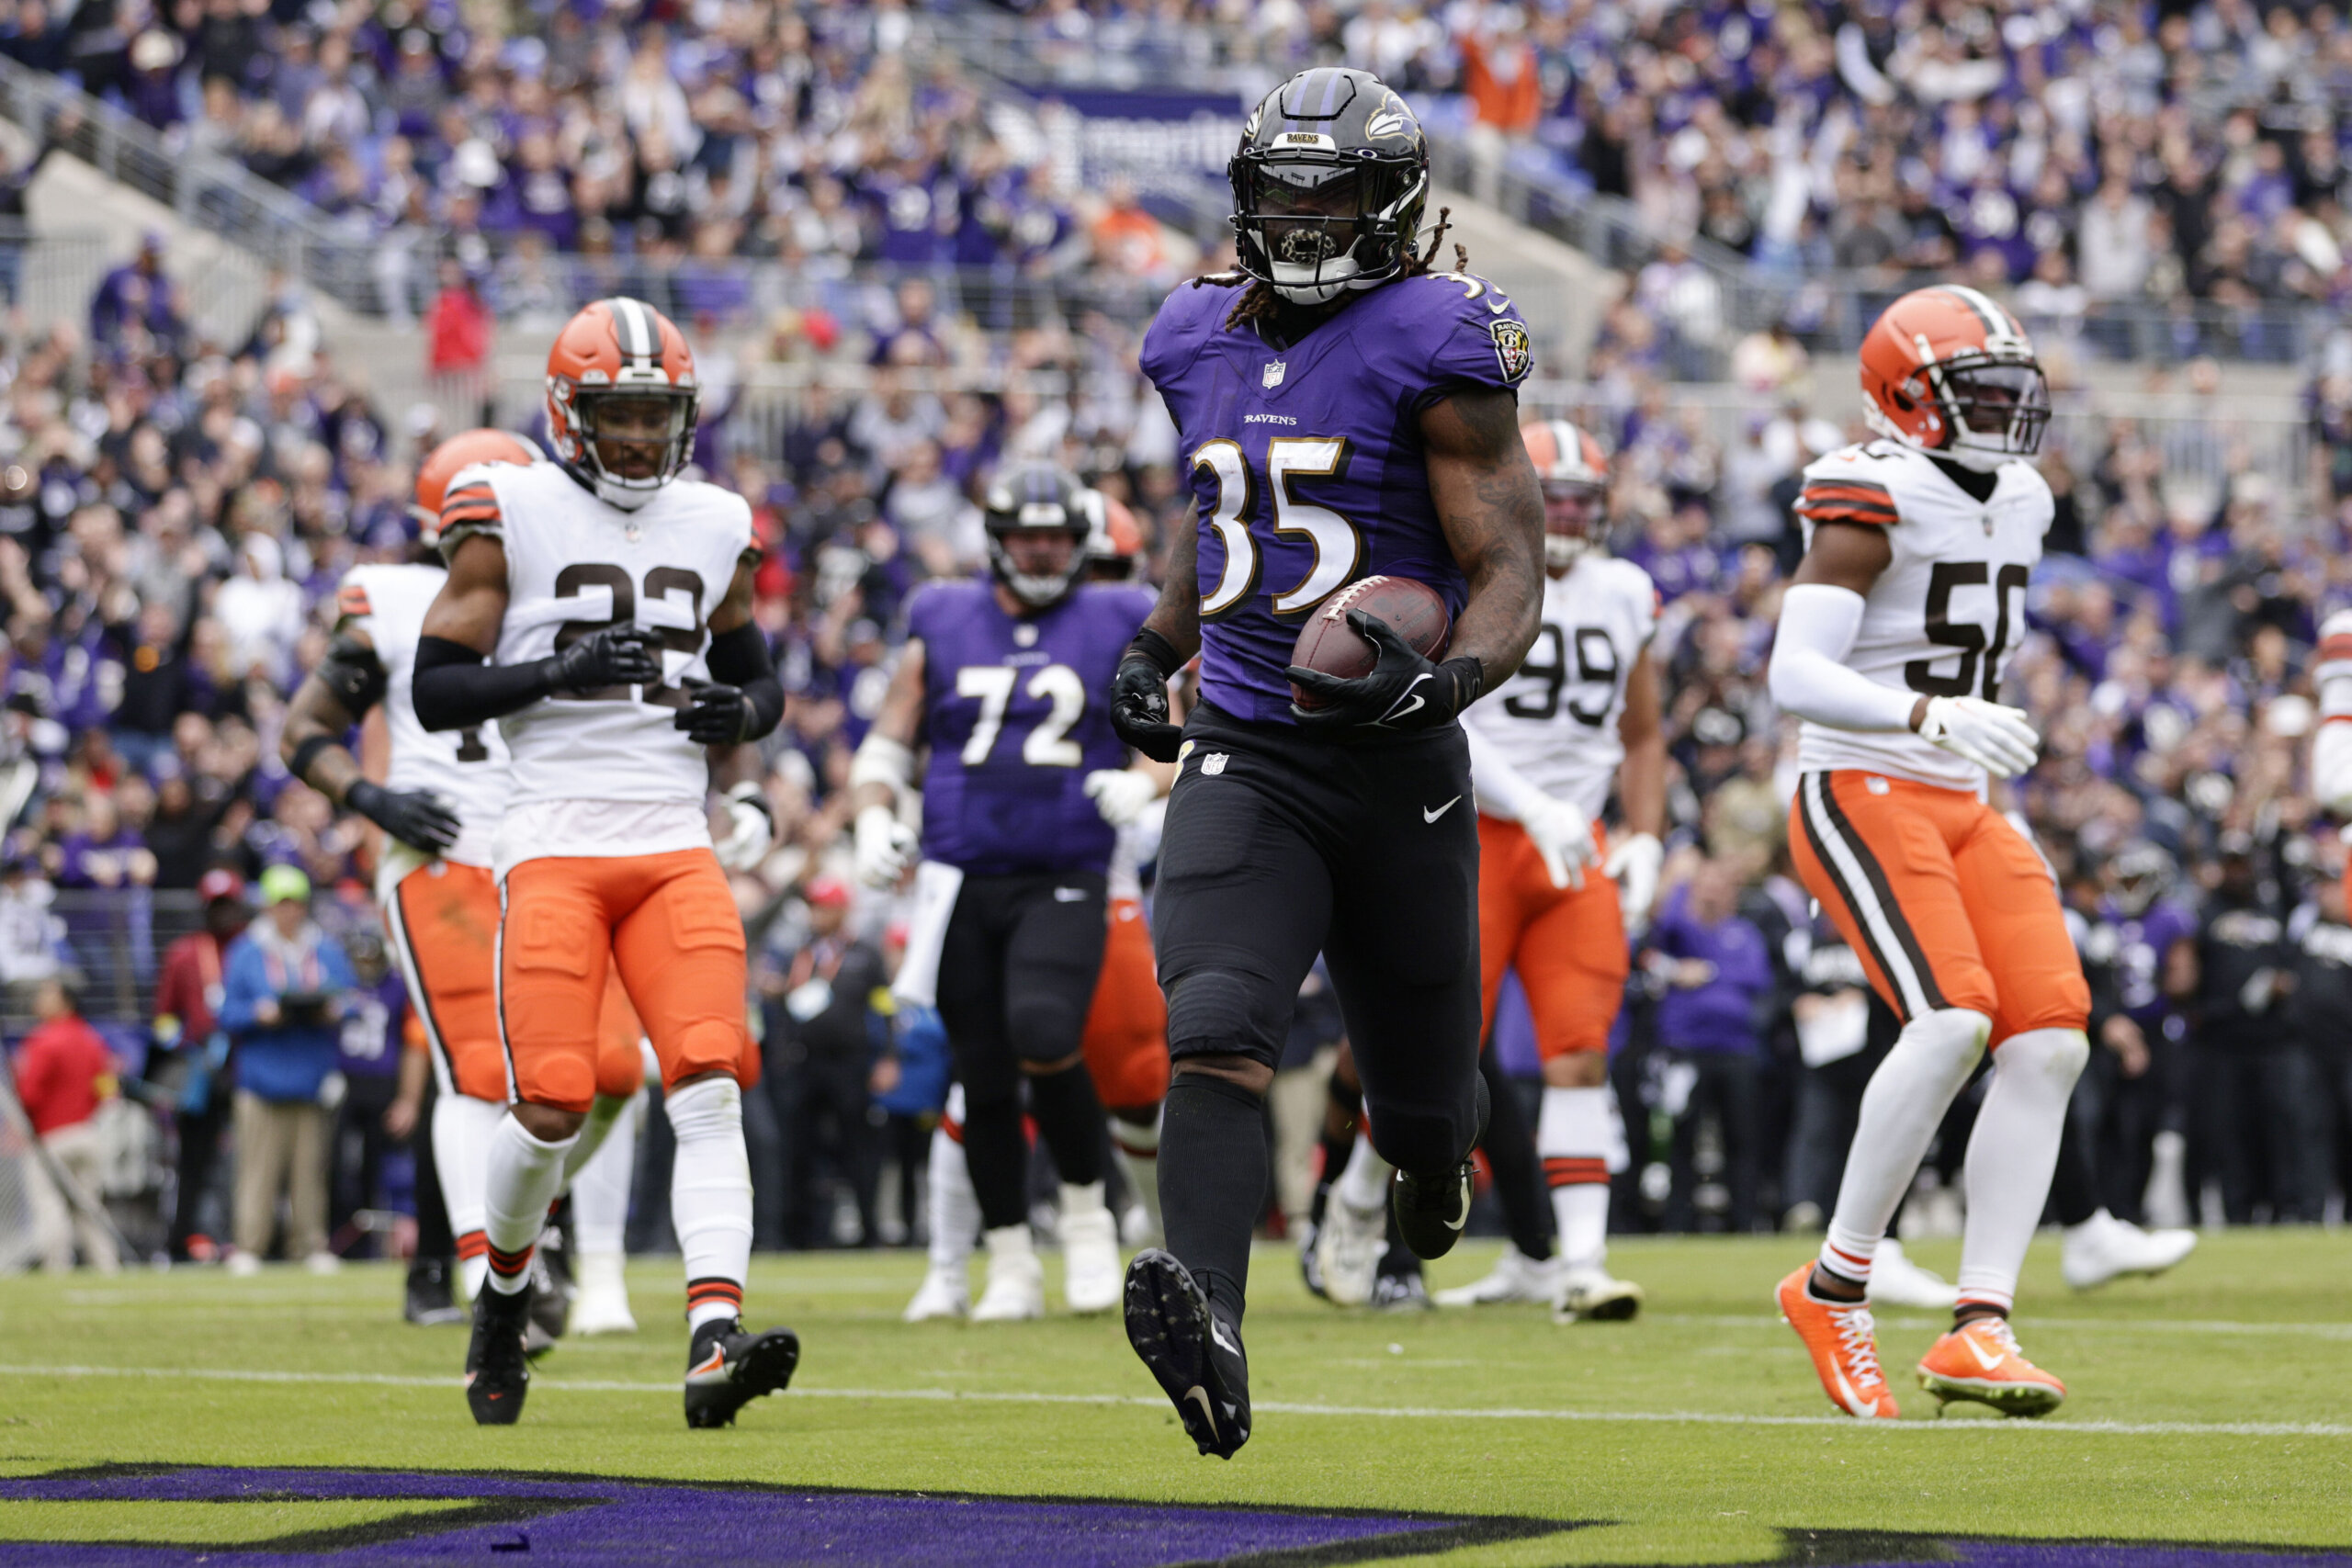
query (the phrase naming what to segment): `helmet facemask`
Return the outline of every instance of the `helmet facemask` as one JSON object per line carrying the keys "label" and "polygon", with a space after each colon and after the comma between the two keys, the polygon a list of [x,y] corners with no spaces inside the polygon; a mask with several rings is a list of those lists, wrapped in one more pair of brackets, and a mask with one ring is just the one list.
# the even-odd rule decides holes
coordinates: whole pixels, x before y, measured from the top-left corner
{"label": "helmet facemask", "polygon": [[1556,479],[1543,482],[1544,507],[1544,560],[1547,570],[1560,572],[1573,566],[1580,558],[1598,548],[1606,529],[1605,493],[1600,486],[1578,480]]}
{"label": "helmet facemask", "polygon": [[[1057,502],[1026,502],[1008,523],[991,517],[987,532],[990,566],[996,579],[1024,608],[1046,610],[1066,599],[1088,573],[1090,559],[1086,547],[1088,527],[1084,517],[1073,514]],[[1030,536],[1059,536],[1068,542],[1066,563],[1058,572],[1023,570],[1037,563],[1025,559],[1022,541]]]}
{"label": "helmet facemask", "polygon": [[1365,289],[1398,276],[1406,266],[1427,185],[1426,175],[1401,163],[1350,160],[1334,152],[1249,152],[1236,156],[1232,171],[1236,200],[1237,253],[1241,270],[1296,305],[1323,304],[1350,289]]}
{"label": "helmet facemask", "polygon": [[696,389],[668,384],[581,386],[559,379],[551,383],[551,396],[567,402],[573,438],[570,464],[588,479],[599,498],[622,510],[635,510],[644,505],[687,466],[694,449],[698,400]]}
{"label": "helmet facemask", "polygon": [[2046,378],[2032,356],[1974,352],[1926,367],[1924,373],[1947,425],[1945,444],[1935,451],[1975,471],[1989,472],[2009,461],[2031,457],[2038,452],[2051,412]]}

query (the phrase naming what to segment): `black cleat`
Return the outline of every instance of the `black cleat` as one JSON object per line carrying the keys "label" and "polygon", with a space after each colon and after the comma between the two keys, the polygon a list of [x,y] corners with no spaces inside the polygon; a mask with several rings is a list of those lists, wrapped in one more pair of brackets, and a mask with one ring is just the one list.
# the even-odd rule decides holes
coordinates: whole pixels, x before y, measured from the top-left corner
{"label": "black cleat", "polygon": [[530,1374],[524,1341],[530,1306],[531,1286],[511,1294],[501,1292],[487,1281],[474,1302],[471,1337],[465,1363],[468,1403],[478,1425],[512,1425],[520,1417]]}
{"label": "black cleat", "polygon": [[1178,1259],[1156,1247],[1140,1252],[1129,1264],[1125,1281],[1125,1322],[1129,1342],[1168,1395],[1201,1454],[1230,1459],[1249,1440],[1250,1427],[1247,1366],[1237,1327],[1216,1316],[1204,1292]]}
{"label": "black cleat", "polygon": [[419,1258],[413,1262],[406,1280],[403,1315],[408,1324],[435,1326],[465,1322],[468,1314],[455,1302],[449,1277],[448,1260],[437,1258]]}
{"label": "black cleat", "polygon": [[531,1303],[526,1341],[527,1356],[535,1361],[547,1354],[564,1335],[568,1325],[571,1292],[564,1287],[568,1270],[560,1279],[558,1270],[549,1264],[548,1249],[544,1246],[535,1250],[530,1267]]}
{"label": "black cleat", "polygon": [[752,1336],[737,1319],[707,1322],[693,1333],[684,1390],[685,1419],[689,1428],[718,1428],[732,1425],[740,1409],[752,1399],[785,1390],[796,1371],[801,1349],[796,1334],[788,1328],[775,1328]]}
{"label": "black cleat", "polygon": [[[1415,1256],[1428,1261],[1445,1256],[1459,1240],[1469,1215],[1475,1187],[1475,1166],[1467,1156],[1456,1166],[1440,1172],[1418,1174],[1398,1169],[1392,1182],[1392,1209],[1401,1238]],[[1475,1078],[1476,1134],[1472,1146],[1483,1140],[1490,1110],[1489,1094],[1483,1075]]]}

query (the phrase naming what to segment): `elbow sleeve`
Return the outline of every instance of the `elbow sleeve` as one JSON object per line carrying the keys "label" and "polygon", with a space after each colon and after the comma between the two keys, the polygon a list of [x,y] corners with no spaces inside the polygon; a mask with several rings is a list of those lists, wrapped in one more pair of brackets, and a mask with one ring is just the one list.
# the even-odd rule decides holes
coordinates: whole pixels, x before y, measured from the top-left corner
{"label": "elbow sleeve", "polygon": [[1864,608],[1863,597],[1850,590],[1822,584],[1799,584],[1789,589],[1784,597],[1769,671],[1769,686],[1775,704],[1784,711],[1833,728],[1886,733],[1908,728],[1917,694],[1876,682],[1844,664],[1859,634]]}
{"label": "elbow sleeve", "polygon": [[419,722],[427,730],[450,730],[489,723],[549,694],[553,687],[547,660],[522,665],[490,665],[478,651],[454,640],[427,636],[419,639],[412,682],[412,702]]}
{"label": "elbow sleeve", "polygon": [[752,716],[744,739],[757,739],[772,732],[781,720],[786,701],[764,634],[752,623],[748,623],[712,637],[705,660],[714,678],[742,690]]}

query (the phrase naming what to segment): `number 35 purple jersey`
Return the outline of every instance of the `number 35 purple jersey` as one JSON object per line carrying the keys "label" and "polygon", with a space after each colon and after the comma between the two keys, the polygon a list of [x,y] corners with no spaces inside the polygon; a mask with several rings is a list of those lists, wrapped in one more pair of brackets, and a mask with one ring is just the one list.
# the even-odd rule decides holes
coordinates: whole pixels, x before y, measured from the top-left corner
{"label": "number 35 purple jersey", "polygon": [[1154,604],[1149,591],[1122,585],[1085,585],[1050,610],[1025,619],[1006,615],[986,580],[925,585],[909,603],[909,634],[923,645],[925,693],[922,730],[931,750],[923,789],[923,854],[978,874],[1106,869],[1115,835],[1081,786],[1088,772],[1125,766],[1126,753],[1111,728],[1105,701],[1120,656]]}
{"label": "number 35 purple jersey", "polygon": [[1301,621],[1329,593],[1364,575],[1412,577],[1438,591],[1453,614],[1464,607],[1467,587],[1442,533],[1430,496],[1417,416],[1428,406],[1467,388],[1513,389],[1532,367],[1529,333],[1509,299],[1470,274],[1426,274],[1368,289],[1288,349],[1271,349],[1251,325],[1225,326],[1241,289],[1222,282],[1177,288],[1147,333],[1140,362],[1169,406],[1197,503],[1203,697],[1231,715],[1254,721],[1291,723],[1286,669]]}

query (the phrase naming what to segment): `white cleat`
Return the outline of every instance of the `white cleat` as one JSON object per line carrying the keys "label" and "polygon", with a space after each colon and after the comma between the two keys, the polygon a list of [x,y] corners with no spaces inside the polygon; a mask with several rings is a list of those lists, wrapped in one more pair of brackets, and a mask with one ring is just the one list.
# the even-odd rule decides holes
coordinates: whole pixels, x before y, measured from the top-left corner
{"label": "white cleat", "polygon": [[921,1286],[901,1314],[903,1322],[915,1323],[944,1319],[964,1319],[971,1311],[967,1270],[962,1263],[948,1266],[933,1261]]}
{"label": "white cleat", "polygon": [[1628,1321],[1637,1315],[1645,1297],[1641,1286],[1611,1277],[1603,1268],[1596,1266],[1580,1269],[1563,1269],[1553,1302],[1554,1321],[1566,1324],[1581,1321]]}
{"label": "white cleat", "polygon": [[1474,1283],[1435,1292],[1433,1299],[1440,1307],[1458,1307],[1515,1303],[1549,1303],[1559,1290],[1559,1266],[1556,1259],[1536,1260],[1510,1247],[1502,1253],[1490,1273]]}
{"label": "white cleat", "polygon": [[1124,1272],[1114,1219],[1102,1201],[1099,1183],[1092,1188],[1092,1204],[1086,1205],[1084,1190],[1064,1187],[1065,1205],[1059,1228],[1065,1266],[1064,1295],[1069,1311],[1082,1315],[1107,1312],[1121,1303],[1124,1289]]}
{"label": "white cleat", "polygon": [[634,1334],[638,1327],[630,1307],[624,1277],[625,1256],[618,1253],[582,1253],[575,1255],[575,1292],[569,1320],[569,1333],[579,1336]]}
{"label": "white cleat", "polygon": [[1042,1318],[1045,1314],[1044,1271],[1026,1224],[1020,1224],[984,1233],[989,1259],[989,1281],[969,1316],[973,1322],[1011,1322]]}
{"label": "white cleat", "polygon": [[1329,1299],[1337,1305],[1352,1306],[1366,1304],[1372,1299],[1378,1264],[1386,1246],[1386,1205],[1361,1211],[1347,1203],[1335,1187],[1328,1198],[1323,1220],[1316,1239],[1316,1261]]}
{"label": "white cleat", "polygon": [[1894,1306],[1945,1311],[1955,1307],[1958,1298],[1957,1287],[1910,1260],[1899,1241],[1892,1235],[1883,1238],[1871,1260],[1865,1297],[1874,1306]]}
{"label": "white cleat", "polygon": [[2101,1209],[2087,1221],[2064,1230],[2062,1249],[2062,1276],[2072,1290],[2089,1291],[2125,1275],[2158,1275],[2185,1259],[2199,1243],[2196,1233],[2184,1229],[2144,1230]]}

